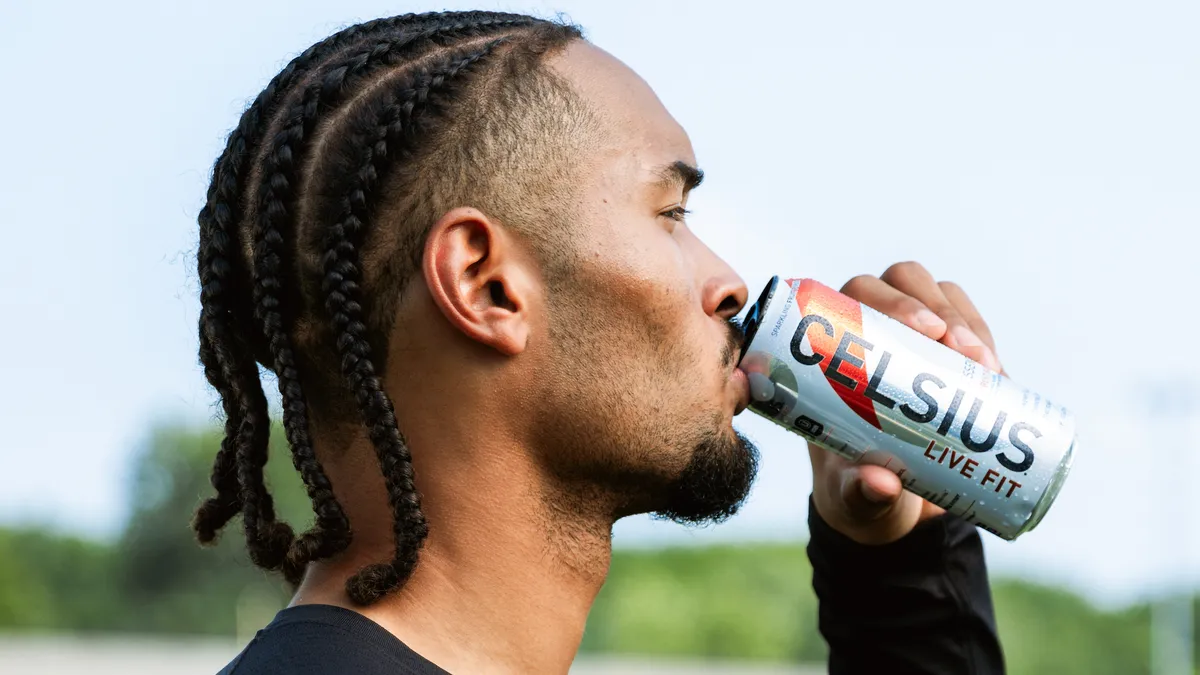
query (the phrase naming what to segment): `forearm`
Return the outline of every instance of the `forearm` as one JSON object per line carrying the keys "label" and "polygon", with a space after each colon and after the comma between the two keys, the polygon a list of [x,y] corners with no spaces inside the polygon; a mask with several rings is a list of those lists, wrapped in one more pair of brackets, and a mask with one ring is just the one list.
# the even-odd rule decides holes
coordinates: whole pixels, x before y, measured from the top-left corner
{"label": "forearm", "polygon": [[980,538],[975,527],[949,515],[927,521],[901,540],[884,546],[865,546],[848,539],[823,522],[810,501],[810,542],[807,550],[813,567],[813,585],[819,601],[819,628],[830,647],[829,674],[906,673],[972,675],[1003,674],[1004,668]]}

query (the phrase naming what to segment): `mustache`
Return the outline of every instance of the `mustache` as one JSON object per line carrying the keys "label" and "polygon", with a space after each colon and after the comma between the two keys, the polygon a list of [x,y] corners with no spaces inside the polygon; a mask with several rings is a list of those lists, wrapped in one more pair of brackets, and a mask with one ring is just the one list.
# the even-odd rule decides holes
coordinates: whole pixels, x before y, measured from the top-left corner
{"label": "mustache", "polygon": [[726,321],[726,343],[722,349],[721,358],[723,368],[730,369],[735,366],[741,351],[743,339],[743,333],[740,323],[733,319]]}

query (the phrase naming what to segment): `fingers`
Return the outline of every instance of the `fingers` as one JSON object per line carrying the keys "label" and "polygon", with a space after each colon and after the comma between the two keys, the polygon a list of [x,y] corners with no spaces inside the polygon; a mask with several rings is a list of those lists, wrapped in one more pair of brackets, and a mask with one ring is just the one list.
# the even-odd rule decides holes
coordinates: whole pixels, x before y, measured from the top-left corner
{"label": "fingers", "polygon": [[907,294],[881,279],[868,275],[860,275],[852,279],[842,287],[842,293],[899,321],[935,340],[940,340],[945,336],[947,328],[946,321],[925,304],[911,294]]}
{"label": "fingers", "polygon": [[[880,279],[899,291],[909,295],[922,303],[944,320],[947,326],[945,336],[940,340],[945,344],[997,372],[1002,369],[992,347],[976,332],[966,315],[979,316],[978,312],[957,286],[953,286],[961,300],[966,298],[966,304],[962,306],[950,300],[943,288],[922,265],[914,262],[906,262],[893,265],[886,270]],[[977,323],[985,325],[979,317]],[[987,331],[989,340],[992,335]]]}

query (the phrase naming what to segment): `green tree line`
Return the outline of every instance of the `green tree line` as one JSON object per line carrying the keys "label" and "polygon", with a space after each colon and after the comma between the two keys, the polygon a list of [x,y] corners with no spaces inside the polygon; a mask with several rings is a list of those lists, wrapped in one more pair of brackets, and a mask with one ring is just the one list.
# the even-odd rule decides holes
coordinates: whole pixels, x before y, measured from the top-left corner
{"label": "green tree line", "polygon": [[[287,588],[281,581],[254,568],[245,556],[239,529],[233,526],[216,548],[200,549],[187,525],[193,508],[211,492],[207,476],[220,439],[214,430],[165,427],[155,431],[138,456],[131,485],[131,515],[121,535],[112,542],[98,542],[32,529],[0,529],[0,631],[107,632],[222,635],[246,640],[287,602]],[[810,585],[811,573],[802,542],[620,550],[614,553],[610,576],[591,613],[581,649],[589,652],[802,662],[823,661],[826,648],[816,628],[817,604]],[[1011,674],[1134,675],[1148,672],[1150,642],[1149,609],[1142,604],[1119,611],[1101,611],[1071,592],[1016,580],[998,579],[993,584],[998,621]],[[284,448],[275,446],[266,474],[283,516],[299,529],[311,522],[312,512]]]}

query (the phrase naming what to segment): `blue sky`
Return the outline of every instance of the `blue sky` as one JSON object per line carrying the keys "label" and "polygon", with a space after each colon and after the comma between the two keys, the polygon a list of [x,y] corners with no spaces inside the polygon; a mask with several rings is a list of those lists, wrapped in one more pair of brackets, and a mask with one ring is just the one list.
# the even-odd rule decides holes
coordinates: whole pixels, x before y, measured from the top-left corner
{"label": "blue sky", "polygon": [[[911,258],[968,289],[994,328],[1001,358],[1015,378],[1063,402],[1078,413],[1083,437],[1072,477],[1042,526],[1012,545],[987,536],[991,564],[1002,573],[1067,583],[1101,601],[1116,602],[1198,578],[1200,529],[1189,479],[1197,473],[1196,410],[1152,416],[1157,381],[1186,389],[1200,374],[1194,355],[1200,212],[1200,5],[1190,2],[645,2],[602,1],[433,3],[350,1],[71,2],[40,0],[0,4],[0,74],[5,85],[0,115],[0,220],[6,245],[0,269],[0,420],[3,424],[0,522],[46,522],[75,531],[112,534],[121,523],[128,462],[154,421],[210,419],[215,409],[195,359],[195,222],[211,164],[244,105],[293,54],[347,23],[405,11],[469,6],[568,14],[595,42],[639,70],[689,132],[708,178],[693,198],[692,226],[757,289],[772,273],[815,277],[831,284]],[[762,478],[743,513],[726,525],[699,532],[637,518],[618,526],[618,544],[803,536],[809,479],[806,454],[795,438],[747,415],[739,425],[765,449]]]}

